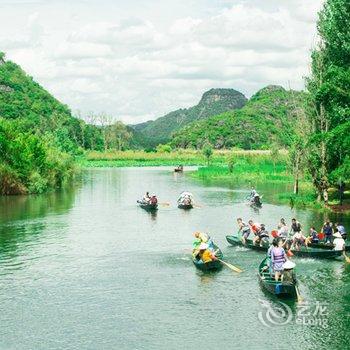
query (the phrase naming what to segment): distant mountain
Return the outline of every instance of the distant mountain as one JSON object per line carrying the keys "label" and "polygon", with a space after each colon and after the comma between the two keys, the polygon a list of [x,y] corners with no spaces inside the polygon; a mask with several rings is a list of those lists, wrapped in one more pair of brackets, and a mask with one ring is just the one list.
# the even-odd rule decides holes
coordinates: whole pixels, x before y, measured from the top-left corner
{"label": "distant mountain", "polygon": [[144,139],[140,142],[145,146],[153,147],[161,143],[166,143],[170,141],[172,134],[176,131],[197,120],[202,120],[215,115],[231,110],[242,108],[247,102],[247,98],[240,92],[233,89],[212,89],[204,93],[198,104],[187,109],[180,109],[169,113],[155,120],[130,126],[136,131],[138,141],[139,140]]}
{"label": "distant mountain", "polygon": [[171,143],[172,147],[191,148],[201,148],[204,144],[209,143],[216,149],[238,147],[245,149],[254,149],[269,148],[273,142],[285,147],[290,143],[294,128],[295,119],[297,111],[303,107],[305,96],[303,92],[291,91],[287,91],[281,86],[270,85],[260,90],[240,109],[213,116],[205,120],[196,121],[188,125],[174,133]]}

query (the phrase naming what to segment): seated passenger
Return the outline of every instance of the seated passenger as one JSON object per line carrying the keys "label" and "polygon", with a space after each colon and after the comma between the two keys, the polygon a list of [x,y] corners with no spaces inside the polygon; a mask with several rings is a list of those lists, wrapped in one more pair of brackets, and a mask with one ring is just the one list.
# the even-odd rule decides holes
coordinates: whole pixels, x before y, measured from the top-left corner
{"label": "seated passenger", "polygon": [[207,263],[217,259],[215,255],[212,251],[207,248],[209,248],[208,244],[204,243],[202,243],[199,247],[199,252],[196,258],[204,263]]}
{"label": "seated passenger", "polygon": [[284,240],[288,238],[288,236],[289,230],[284,218],[281,218],[280,223],[278,225],[278,236],[282,238]]}
{"label": "seated passenger", "polygon": [[294,271],[295,263],[289,260],[283,264],[283,271],[282,275],[281,280],[282,281],[286,283],[295,283],[296,281],[296,279]]}
{"label": "seated passenger", "polygon": [[346,232],[345,227],[342,225],[338,223],[335,223],[335,228],[337,231],[338,232],[339,232],[343,239],[346,240],[347,235]]}
{"label": "seated passenger", "polygon": [[151,195],[153,196],[149,199],[149,203],[153,205],[156,205],[158,202],[158,200],[156,196],[155,195]]}
{"label": "seated passenger", "polygon": [[259,242],[260,246],[261,246],[265,245],[269,243],[269,234],[267,230],[266,229],[264,224],[261,224],[260,229],[260,231],[258,231],[257,235],[254,240],[255,244],[258,244]]}
{"label": "seated passenger", "polygon": [[316,232],[315,227],[311,227],[310,229],[310,233],[308,237],[306,238],[305,242],[306,246],[311,243],[317,244],[318,242],[319,244],[319,237],[317,231]]}
{"label": "seated passenger", "polygon": [[143,201],[148,203],[151,197],[150,198],[149,192],[145,192],[147,193],[143,196]]}
{"label": "seated passenger", "polygon": [[300,250],[301,246],[304,246],[305,244],[306,237],[303,235],[301,231],[295,233],[292,238],[293,240],[292,246],[296,247],[295,248],[295,249]]}
{"label": "seated passenger", "polygon": [[334,246],[334,250],[339,251],[345,251],[345,240],[344,240],[339,232],[337,232],[333,235],[334,239],[333,242]]}

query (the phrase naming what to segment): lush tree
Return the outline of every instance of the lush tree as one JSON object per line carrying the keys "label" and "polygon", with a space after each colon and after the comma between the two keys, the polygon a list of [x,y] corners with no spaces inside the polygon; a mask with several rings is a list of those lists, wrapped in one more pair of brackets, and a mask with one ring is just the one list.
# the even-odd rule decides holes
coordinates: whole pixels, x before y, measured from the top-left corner
{"label": "lush tree", "polygon": [[[341,167],[343,162],[348,158],[349,150],[344,150],[341,160],[332,150],[330,138],[337,130],[341,130],[341,125],[349,121],[350,111],[350,6],[349,0],[327,0],[319,15],[318,26],[319,42],[312,54],[311,75],[307,80],[307,87],[310,94],[310,103],[312,107],[308,113],[311,130],[308,149],[308,168],[311,174],[313,182],[318,193],[318,198],[328,202],[328,188],[331,180],[330,175],[337,167]],[[346,139],[350,136],[338,133],[338,137]]]}
{"label": "lush tree", "polygon": [[209,144],[208,144],[204,146],[202,151],[204,156],[205,156],[207,160],[207,164],[209,167],[210,163],[210,160],[213,153],[213,149],[211,145]]}

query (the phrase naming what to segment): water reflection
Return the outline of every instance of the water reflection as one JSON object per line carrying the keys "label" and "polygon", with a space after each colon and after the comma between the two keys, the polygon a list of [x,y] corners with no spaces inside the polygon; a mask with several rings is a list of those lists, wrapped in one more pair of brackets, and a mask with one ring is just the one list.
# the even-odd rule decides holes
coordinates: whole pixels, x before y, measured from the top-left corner
{"label": "water reflection", "polygon": [[[346,348],[349,325],[350,289],[350,266],[344,266],[342,262],[295,259],[301,295],[309,303],[329,301],[329,330],[309,326],[301,327],[294,323],[265,330],[257,316],[262,309],[259,299],[269,302],[275,310],[278,305],[277,300],[260,288],[257,275],[259,264],[265,255],[243,248],[229,247],[224,235],[236,231],[236,218],[252,219],[266,224],[269,229],[275,226],[283,216],[289,224],[292,217],[297,217],[305,227],[313,223],[322,223],[325,218],[323,213],[277,205],[270,201],[269,194],[283,190],[283,186],[264,184],[257,189],[264,194],[264,205],[258,212],[247,207],[245,198],[250,189],[250,184],[219,185],[198,183],[185,174],[173,175],[171,168],[125,168],[121,169],[94,169],[86,171],[81,188],[40,196],[0,198],[0,340],[4,348],[35,349],[83,348],[104,349],[179,348],[198,349],[199,314],[205,318],[204,329],[209,329],[214,336],[206,338],[206,347],[227,349],[232,347],[233,331],[235,347],[244,349],[269,348],[273,343],[298,348],[325,348],[325,344],[332,344],[332,337],[337,339],[337,348]],[[244,272],[238,275],[225,267],[219,273],[204,274],[196,269],[191,260],[192,232],[198,230],[208,231],[223,251],[226,261],[242,268]],[[160,206],[158,212],[148,213],[137,206],[136,200],[148,190],[157,194],[160,202],[170,202],[170,206]],[[187,212],[176,207],[176,198],[185,188],[192,191],[201,207]],[[298,309],[294,302],[286,302],[294,317]],[[349,218],[344,217],[345,225],[349,227]],[[247,326],[255,331],[247,333]],[[341,220],[337,215],[330,220]]]}
{"label": "water reflection", "polygon": [[[40,195],[18,196],[12,196],[0,197],[0,257],[6,267],[14,266],[21,267],[23,261],[27,260],[31,252],[35,250],[37,245],[49,243],[48,238],[53,234],[62,233],[67,223],[57,224],[54,219],[51,221],[46,219],[48,215],[53,215],[58,216],[67,213],[74,206],[75,194],[78,187],[67,187],[59,191]],[[50,232],[43,233],[51,223]]]}

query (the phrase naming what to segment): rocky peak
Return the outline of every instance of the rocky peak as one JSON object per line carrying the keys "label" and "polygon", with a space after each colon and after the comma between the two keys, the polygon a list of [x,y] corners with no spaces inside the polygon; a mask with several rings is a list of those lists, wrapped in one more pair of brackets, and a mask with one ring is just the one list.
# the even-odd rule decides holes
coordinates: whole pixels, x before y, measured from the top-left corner
{"label": "rocky peak", "polygon": [[247,99],[242,93],[233,89],[215,88],[214,88],[207,91],[203,94],[201,99],[199,103],[199,105],[210,105],[216,102],[223,101],[231,102],[234,106],[234,108],[241,108],[246,103]]}

